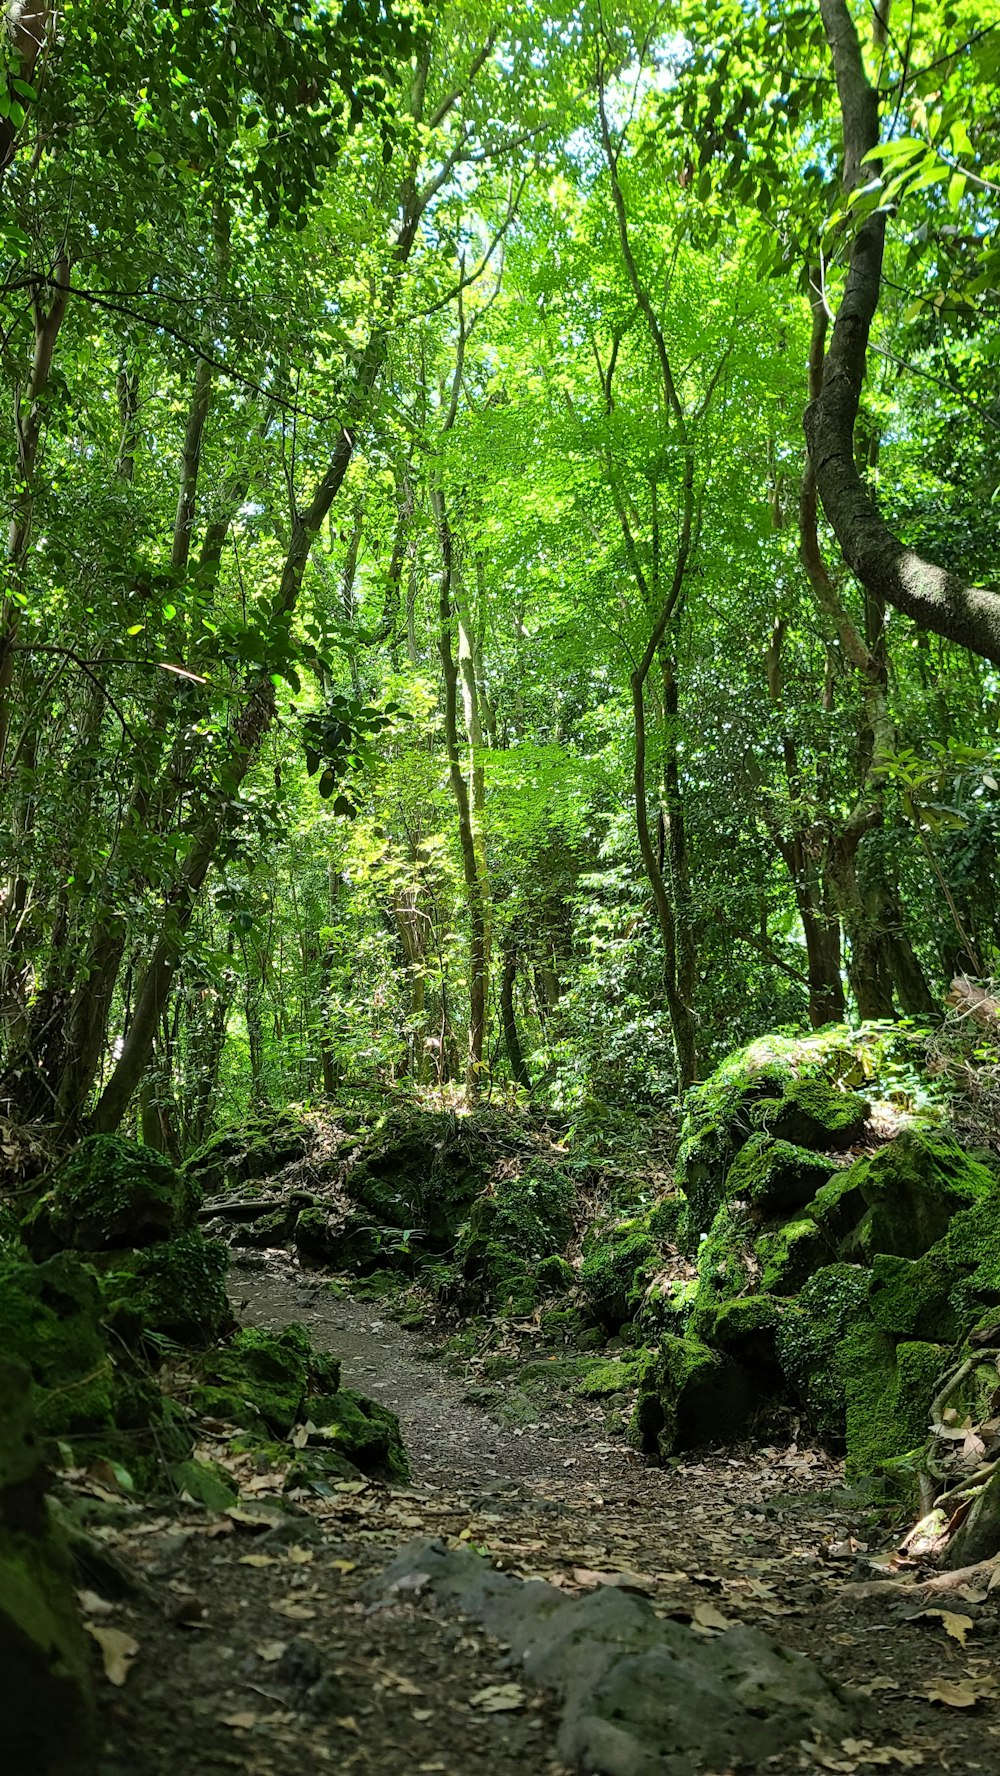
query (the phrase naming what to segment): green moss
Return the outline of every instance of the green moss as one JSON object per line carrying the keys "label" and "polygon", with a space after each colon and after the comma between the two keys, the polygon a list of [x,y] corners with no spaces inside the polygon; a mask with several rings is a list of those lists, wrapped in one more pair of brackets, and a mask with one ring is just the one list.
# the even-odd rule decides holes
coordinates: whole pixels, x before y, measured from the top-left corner
{"label": "green moss", "polygon": [[64,1252],[42,1264],[0,1258],[0,1351],[26,1365],[35,1383],[34,1406],[36,1426],[44,1435],[55,1437],[71,1436],[114,1424],[114,1376],[100,1325],[102,1298],[96,1275],[75,1256]]}
{"label": "green moss", "polygon": [[196,1183],[199,1191],[211,1195],[243,1183],[271,1176],[290,1163],[303,1157],[307,1150],[309,1131],[304,1121],[290,1111],[276,1116],[262,1116],[244,1121],[239,1126],[220,1130],[188,1157],[184,1168],[186,1175]]}
{"label": "green moss", "polygon": [[700,1244],[698,1255],[698,1278],[689,1330],[695,1338],[701,1339],[714,1323],[717,1311],[724,1302],[747,1293],[755,1286],[757,1273],[752,1247],[755,1231],[745,1212],[733,1203],[719,1209],[709,1235]]}
{"label": "green moss", "polygon": [[649,1356],[648,1351],[642,1350],[635,1355],[618,1360],[593,1361],[588,1359],[584,1361],[583,1371],[575,1382],[573,1391],[584,1398],[605,1398],[635,1388],[645,1374]]}
{"label": "green moss", "polygon": [[757,1294],[724,1303],[717,1311],[711,1333],[712,1346],[738,1358],[740,1362],[760,1367],[770,1366],[774,1360],[776,1336],[786,1305],[765,1294]]}
{"label": "green moss", "polygon": [[[922,1445],[927,1436],[929,1409],[939,1379],[947,1363],[947,1352],[934,1344],[916,1341],[894,1345],[887,1335],[874,1325],[859,1323],[849,1330],[839,1353],[846,1395],[847,1451],[846,1473],[850,1480],[879,1474]],[[910,1483],[915,1490],[915,1474]]]}
{"label": "green moss", "polygon": [[139,1343],[150,1333],[182,1343],[203,1344],[218,1338],[232,1320],[225,1288],[228,1252],[220,1243],[207,1240],[195,1229],[173,1240],[129,1254],[115,1253],[103,1270],[106,1304],[105,1321],[131,1343]]}
{"label": "green moss", "polygon": [[841,1151],[853,1145],[862,1137],[871,1106],[855,1092],[845,1092],[819,1079],[797,1079],[787,1084],[780,1098],[765,1098],[752,1107],[751,1120],[756,1128],[771,1135],[774,1139],[813,1151]]}
{"label": "green moss", "polygon": [[780,1321],[776,1345],[777,1357],[792,1395],[806,1411],[810,1424],[829,1447],[842,1448],[846,1432],[846,1405],[845,1374],[840,1352],[848,1332],[856,1323],[869,1324],[868,1277],[862,1267],[837,1262],[815,1271],[804,1285],[795,1303],[789,1303]]}
{"label": "green moss", "polygon": [[948,1301],[948,1293],[960,1274],[959,1267],[949,1263],[939,1247],[935,1247],[916,1261],[881,1252],[873,1257],[869,1297],[872,1316],[878,1326],[893,1335],[911,1338],[921,1333],[934,1340],[957,1341],[961,1331],[959,1317]]}
{"label": "green moss", "polygon": [[652,1236],[664,1241],[680,1241],[684,1236],[687,1211],[687,1204],[683,1195],[675,1193],[660,1197],[648,1210],[645,1217],[647,1229]]}
{"label": "green moss", "polygon": [[730,1442],[744,1430],[760,1399],[741,1367],[694,1339],[666,1336],[657,1351],[647,1358],[638,1375],[639,1392],[629,1429],[630,1441],[644,1452],[666,1457],[678,1449]]}
{"label": "green moss", "polygon": [[646,1290],[635,1317],[636,1327],[648,1343],[656,1343],[664,1333],[682,1334],[691,1315],[698,1288],[697,1278],[681,1279],[659,1276],[654,1278]]}
{"label": "green moss", "polygon": [[43,1193],[23,1221],[22,1232],[25,1243],[35,1256],[45,1257],[67,1248],[89,1252],[145,1246],[172,1238],[192,1225],[198,1198],[194,1187],[162,1155],[148,1148],[106,1134],[87,1137],[44,1182]]}
{"label": "green moss", "polygon": [[868,1208],[858,1234],[863,1249],[869,1255],[880,1252],[916,1259],[944,1236],[953,1215],[977,1202],[997,1197],[997,1185],[991,1173],[968,1158],[954,1139],[926,1128],[905,1128],[891,1143],[855,1162],[841,1177],[842,1188],[857,1186]]}
{"label": "green moss", "polygon": [[456,1259],[467,1282],[474,1284],[488,1303],[514,1313],[531,1312],[540,1296],[570,1287],[576,1278],[561,1254],[572,1233],[575,1190],[571,1178],[560,1167],[538,1164],[497,1182],[491,1190],[478,1197],[458,1234]]}
{"label": "green moss", "polygon": [[310,1359],[313,1355],[306,1331],[296,1323],[275,1334],[248,1327],[240,1331],[226,1348],[206,1354],[198,1364],[203,1383],[192,1398],[197,1410],[248,1428],[261,1423],[282,1437],[297,1423],[308,1386]]}
{"label": "green moss", "polygon": [[755,1214],[765,1219],[802,1208],[830,1178],[833,1168],[830,1162],[801,1147],[757,1133],[743,1146],[730,1167],[726,1181],[726,1197],[745,1199]]}
{"label": "green moss", "polygon": [[837,1255],[813,1219],[806,1214],[759,1238],[755,1246],[755,1254],[760,1267],[759,1287],[766,1292],[786,1296],[796,1294],[814,1271],[830,1262]]}
{"label": "green moss", "polygon": [[384,1406],[349,1390],[339,1390],[333,1393],[307,1398],[304,1417],[317,1428],[310,1435],[310,1442],[329,1442],[335,1454],[347,1459],[365,1474],[379,1474],[397,1482],[405,1482],[409,1477],[409,1468],[396,1416]]}
{"label": "green moss", "polygon": [[816,1222],[831,1245],[847,1256],[847,1248],[854,1245],[853,1235],[864,1217],[866,1206],[859,1179],[854,1175],[856,1169],[852,1166],[835,1174],[817,1193],[807,1209],[808,1216]]}
{"label": "green moss", "polygon": [[639,1304],[650,1276],[659,1265],[661,1253],[658,1244],[649,1237],[644,1220],[637,1219],[621,1223],[597,1238],[585,1254],[580,1271],[580,1281],[597,1319],[610,1331],[617,1331]]}
{"label": "green moss", "polygon": [[582,1347],[603,1342],[603,1333],[589,1324],[581,1309],[571,1307],[547,1310],[540,1315],[540,1328],[544,1337],[558,1343]]}
{"label": "green moss", "polygon": [[558,1255],[552,1255],[541,1260],[536,1268],[536,1275],[539,1291],[543,1294],[555,1295],[562,1294],[573,1287],[576,1281],[576,1274],[571,1264],[564,1258]]}

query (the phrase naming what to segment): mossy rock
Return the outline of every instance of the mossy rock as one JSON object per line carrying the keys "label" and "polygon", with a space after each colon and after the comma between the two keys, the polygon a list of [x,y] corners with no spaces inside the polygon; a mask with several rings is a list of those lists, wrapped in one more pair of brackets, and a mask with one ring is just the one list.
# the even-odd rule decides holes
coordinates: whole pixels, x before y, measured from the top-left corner
{"label": "mossy rock", "polygon": [[419,1229],[431,1250],[446,1250],[453,1244],[459,1227],[487,1181],[491,1155],[478,1117],[456,1118],[444,1112],[391,1112],[377,1124],[348,1180],[349,1193],[378,1223],[402,1230]]}
{"label": "mossy rock", "polygon": [[757,1284],[758,1268],[752,1249],[758,1231],[745,1211],[735,1203],[724,1204],[717,1213],[710,1232],[700,1243],[698,1253],[698,1276],[689,1329],[694,1338],[700,1339],[712,1328],[718,1310],[726,1301],[751,1293]]}
{"label": "mossy rock", "polygon": [[926,1341],[905,1341],[894,1346],[892,1339],[872,1323],[859,1322],[847,1331],[839,1356],[846,1397],[846,1475],[851,1481],[892,1471],[898,1487],[909,1495],[916,1495],[916,1458],[910,1471],[900,1463],[920,1450],[928,1435],[929,1407],[942,1374],[948,1363],[948,1351]]}
{"label": "mossy rock", "polygon": [[295,1220],[292,1235],[300,1257],[305,1263],[364,1275],[391,1262],[409,1274],[414,1266],[415,1252],[407,1245],[405,1251],[400,1244],[397,1229],[375,1224],[367,1213],[357,1210],[344,1212],[313,1205],[302,1209]]}
{"label": "mossy rock", "polygon": [[345,1459],[365,1474],[382,1476],[400,1484],[409,1479],[409,1468],[397,1417],[387,1408],[350,1390],[339,1390],[328,1394],[307,1398],[304,1417],[317,1428],[310,1435],[310,1442],[328,1443],[335,1454]]}
{"label": "mossy rock", "polygon": [[743,1434],[762,1400],[755,1383],[736,1362],[694,1339],[667,1336],[642,1367],[638,1379],[639,1392],[629,1429],[630,1441],[644,1452],[665,1458],[677,1450],[730,1443]]}
{"label": "mossy rock", "polygon": [[596,1318],[609,1332],[616,1332],[639,1306],[648,1282],[660,1264],[661,1252],[659,1244],[649,1236],[644,1218],[627,1221],[594,1236],[593,1242],[585,1253],[580,1272],[580,1281]]}
{"label": "mossy rock", "polygon": [[755,1243],[755,1255],[760,1268],[759,1275],[759,1289],[775,1295],[788,1296],[797,1293],[814,1272],[834,1260],[837,1254],[826,1238],[822,1230],[810,1216],[804,1215],[773,1231],[761,1235]]}
{"label": "mossy rock", "polygon": [[521,1174],[500,1180],[489,1192],[478,1197],[458,1235],[455,1260],[467,1282],[476,1285],[487,1303],[519,1313],[531,1311],[541,1296],[566,1290],[576,1278],[561,1254],[572,1233],[575,1190],[572,1179],[559,1167],[540,1164],[527,1167]]}
{"label": "mossy rock", "polygon": [[192,1400],[197,1410],[247,1428],[262,1425],[280,1437],[287,1435],[299,1420],[309,1384],[313,1351],[305,1329],[294,1323],[276,1334],[249,1327],[238,1332],[227,1347],[206,1354],[197,1365],[202,1382]]}
{"label": "mossy rock", "polygon": [[132,1253],[114,1253],[101,1265],[104,1281],[106,1323],[130,1344],[137,1346],[151,1335],[184,1344],[203,1345],[217,1340],[233,1323],[225,1286],[229,1253],[221,1243],[205,1239],[195,1228],[173,1240]]}
{"label": "mossy rock", "polygon": [[288,1165],[304,1157],[308,1151],[309,1131],[304,1121],[290,1112],[273,1116],[256,1116],[239,1125],[218,1131],[186,1160],[184,1169],[187,1176],[195,1181],[201,1194],[213,1195],[231,1186],[272,1176]]}
{"label": "mossy rock", "polygon": [[685,1236],[685,1226],[688,1210],[687,1202],[683,1194],[676,1192],[659,1197],[646,1212],[646,1226],[651,1235],[666,1242],[681,1242]]}
{"label": "mossy rock", "polygon": [[690,1319],[698,1289],[697,1278],[681,1279],[657,1275],[647,1287],[635,1315],[635,1324],[642,1337],[650,1344],[656,1344],[663,1334],[682,1335]]}
{"label": "mossy rock", "polygon": [[818,1270],[806,1281],[797,1299],[785,1306],[777,1332],[776,1354],[792,1396],[805,1411],[810,1424],[826,1445],[838,1452],[843,1449],[846,1435],[846,1378],[840,1353],[849,1329],[871,1323],[868,1302],[869,1277],[861,1266],[836,1262]]}
{"label": "mossy rock", "polygon": [[861,1180],[854,1166],[849,1166],[833,1175],[819,1190],[805,1211],[819,1227],[832,1247],[845,1250],[855,1243],[853,1236],[863,1219],[867,1207],[861,1187]]}
{"label": "mossy rock", "polygon": [[907,1259],[891,1254],[876,1254],[872,1261],[871,1308],[874,1319],[884,1330],[903,1337],[923,1336],[949,1343],[959,1342],[985,1316],[995,1315],[1000,1305],[1000,1194],[985,1197],[968,1209],[959,1210],[949,1221],[945,1235],[917,1259]]}
{"label": "mossy rock", "polygon": [[762,1380],[766,1375],[769,1389],[777,1391],[779,1379],[776,1351],[778,1333],[787,1305],[768,1294],[756,1294],[724,1303],[717,1311],[709,1340],[712,1347],[735,1359],[743,1366],[750,1369]]}
{"label": "mossy rock", "polygon": [[834,1169],[831,1163],[805,1148],[758,1132],[742,1147],[730,1167],[726,1181],[726,1197],[744,1199],[755,1215],[765,1220],[788,1214],[805,1206],[828,1181]]}
{"label": "mossy rock", "polygon": [[0,1259],[0,1351],[27,1366],[35,1384],[34,1401],[35,1423],[41,1434],[57,1438],[77,1435],[115,1425],[114,1376],[101,1327],[102,1295],[96,1274],[68,1251],[37,1265],[29,1260]]}
{"label": "mossy rock", "polygon": [[591,1324],[581,1309],[574,1307],[560,1307],[543,1311],[540,1316],[540,1328],[544,1337],[555,1342],[580,1348],[591,1348],[604,1342],[604,1334]]}
{"label": "mossy rock", "polygon": [[952,1217],[959,1211],[991,1198],[1000,1206],[996,1181],[992,1173],[968,1158],[956,1141],[941,1132],[916,1126],[907,1128],[883,1148],[856,1161],[839,1179],[843,1188],[858,1187],[868,1208],[856,1234],[863,1250],[869,1256],[879,1252],[917,1259],[945,1235]]}
{"label": "mossy rock", "polygon": [[3,1703],[0,1712],[0,1766],[5,1771],[43,1776],[91,1776],[97,1766],[97,1740],[90,1682],[90,1655],[74,1592],[75,1579],[67,1549],[46,1506],[44,1472],[34,1437],[35,1413],[31,1376],[26,1366],[0,1360],[0,1670],[3,1674]]}
{"label": "mossy rock", "polygon": [[22,1223],[23,1241],[35,1257],[44,1258],[66,1249],[89,1252],[143,1247],[174,1238],[192,1225],[199,1197],[193,1185],[160,1154],[149,1148],[105,1134],[88,1136],[44,1182],[44,1191]]}
{"label": "mossy rock", "polygon": [[753,1107],[752,1120],[756,1128],[776,1140],[815,1152],[841,1152],[854,1145],[863,1137],[871,1108],[870,1103],[855,1092],[839,1090],[820,1079],[796,1079],[787,1084],[781,1096],[761,1099]]}
{"label": "mossy rock", "polygon": [[[675,1181],[688,1200],[686,1231],[690,1246],[709,1229],[726,1196],[729,1171],[741,1151],[756,1133],[812,1151],[838,1152],[852,1145],[862,1135],[870,1107],[857,1093],[840,1090],[821,1077],[798,1078],[795,1072],[809,1046],[771,1037],[729,1057],[707,1080],[688,1093]],[[819,1052],[813,1059],[817,1070],[824,1064]]]}

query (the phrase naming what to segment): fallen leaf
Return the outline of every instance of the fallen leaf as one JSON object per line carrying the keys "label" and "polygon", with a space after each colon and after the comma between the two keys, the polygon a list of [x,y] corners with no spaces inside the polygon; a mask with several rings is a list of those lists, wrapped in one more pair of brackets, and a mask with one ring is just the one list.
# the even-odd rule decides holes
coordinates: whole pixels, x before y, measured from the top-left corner
{"label": "fallen leaf", "polygon": [[909,1620],[933,1619],[940,1621],[946,1633],[964,1648],[968,1634],[975,1625],[973,1619],[966,1615],[935,1608],[927,1608],[916,1612]]}
{"label": "fallen leaf", "polygon": [[96,1615],[105,1615],[113,1613],[114,1605],[109,1601],[93,1591],[84,1589],[75,1592],[81,1607],[85,1614]]}
{"label": "fallen leaf", "polygon": [[862,1697],[869,1697],[880,1691],[900,1688],[897,1681],[887,1676],[877,1676],[867,1682],[850,1686],[852,1693]]}
{"label": "fallen leaf", "polygon": [[516,1711],[524,1706],[526,1698],[523,1688],[515,1683],[488,1686],[469,1697],[470,1705],[488,1713]]}
{"label": "fallen leaf", "polygon": [[935,1678],[925,1693],[926,1699],[931,1702],[954,1708],[968,1708],[975,1707],[981,1699],[981,1693],[967,1682],[955,1681],[944,1678]]}
{"label": "fallen leaf", "polygon": [[285,1651],[287,1643],[283,1641],[277,1640],[260,1644],[254,1649],[258,1657],[265,1663],[273,1663],[279,1660]]}
{"label": "fallen leaf", "polygon": [[645,1592],[655,1588],[655,1579],[650,1575],[642,1574],[626,1571],[598,1571],[583,1567],[573,1567],[572,1572],[573,1581],[582,1586],[619,1588],[626,1591]]}
{"label": "fallen leaf", "polygon": [[314,1557],[313,1550],[299,1545],[294,1545],[288,1548],[288,1560],[294,1564],[301,1565],[312,1563]]}
{"label": "fallen leaf", "polygon": [[307,1621],[315,1619],[317,1612],[312,1608],[295,1600],[286,1598],[278,1601],[271,1605],[272,1610],[286,1618],[297,1621]]}
{"label": "fallen leaf", "polygon": [[358,1734],[360,1733],[360,1728],[355,1718],[351,1715],[344,1717],[335,1717],[335,1724],[343,1730]]}
{"label": "fallen leaf", "polygon": [[720,1632],[728,1629],[734,1624],[710,1603],[697,1603],[694,1608],[692,1615],[692,1626],[697,1630],[708,1632]]}
{"label": "fallen leaf", "polygon": [[230,1728],[240,1730],[250,1729],[256,1725],[258,1717],[254,1712],[243,1712],[233,1714],[222,1718],[222,1724]]}
{"label": "fallen leaf", "polygon": [[357,1570],[357,1562],[338,1558],[332,1560],[327,1563],[328,1567],[337,1572],[344,1574]]}
{"label": "fallen leaf", "polygon": [[131,1668],[131,1662],[139,1650],[139,1643],[130,1635],[121,1630],[89,1623],[84,1624],[86,1630],[100,1646],[106,1678],[113,1685],[120,1688],[125,1682]]}
{"label": "fallen leaf", "polygon": [[273,1566],[278,1564],[277,1558],[264,1554],[250,1554],[239,1558],[239,1564],[257,1568],[264,1568]]}

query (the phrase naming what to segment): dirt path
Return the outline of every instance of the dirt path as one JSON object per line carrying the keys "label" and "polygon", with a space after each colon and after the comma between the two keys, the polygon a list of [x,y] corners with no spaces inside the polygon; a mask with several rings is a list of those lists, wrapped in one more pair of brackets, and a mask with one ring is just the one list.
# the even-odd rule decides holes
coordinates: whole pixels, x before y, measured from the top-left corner
{"label": "dirt path", "polygon": [[[234,1296],[245,1322],[271,1328],[302,1321],[318,1345],[341,1356],[345,1383],[389,1405],[400,1417],[414,1472],[409,1489],[348,1485],[274,1529],[247,1488],[245,1522],[206,1517],[189,1507],[104,1532],[146,1580],[145,1590],[116,1604],[105,1618],[139,1646],[127,1684],[106,1694],[108,1754],[101,1776],[218,1776],[236,1769],[257,1776],[302,1776],[327,1768],[383,1776],[438,1772],[458,1776],[562,1776],[553,1755],[557,1717],[548,1697],[530,1691],[515,1711],[491,1712],[497,1689],[517,1677],[488,1636],[416,1597],[373,1607],[365,1587],[401,1544],[420,1533],[466,1539],[507,1569],[575,1588],[626,1573],[662,1613],[690,1620],[696,1634],[747,1621],[812,1657],[852,1694],[860,1722],[857,1736],[828,1763],[803,1750],[768,1767],[776,1772],[923,1767],[927,1772],[993,1770],[1000,1736],[1000,1709],[990,1690],[998,1622],[989,1605],[958,1604],[976,1622],[963,1649],[936,1618],[906,1621],[894,1605],[858,1603],[845,1587],[864,1558],[865,1514],[830,1495],[840,1480],[834,1465],[796,1447],[650,1468],[603,1428],[602,1412],[579,1403],[522,1426],[502,1425],[465,1400],[466,1384],[420,1354],[420,1344],[372,1303],[338,1296],[282,1260],[234,1273]],[[972,1710],[929,1701],[941,1677],[982,1691]]]}

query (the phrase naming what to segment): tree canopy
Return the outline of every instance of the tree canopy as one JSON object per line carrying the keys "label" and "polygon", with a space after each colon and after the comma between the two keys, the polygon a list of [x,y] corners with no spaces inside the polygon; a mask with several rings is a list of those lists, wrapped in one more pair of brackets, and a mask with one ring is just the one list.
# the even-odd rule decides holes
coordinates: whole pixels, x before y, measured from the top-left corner
{"label": "tree canopy", "polygon": [[298,0],[103,0],[7,4],[0,114],[1,481],[8,517],[0,640],[0,1107],[15,1117],[111,1131],[127,1117],[175,1157],[202,1139],[221,1108],[316,1097],[373,1076],[476,1095],[499,1091],[570,1109],[601,1098],[668,1099],[765,1028],[937,1015],[955,979],[998,970],[998,325],[1000,301],[1000,9],[942,0],[917,12],[831,0],[792,6],[636,1],[510,7],[495,0]]}

